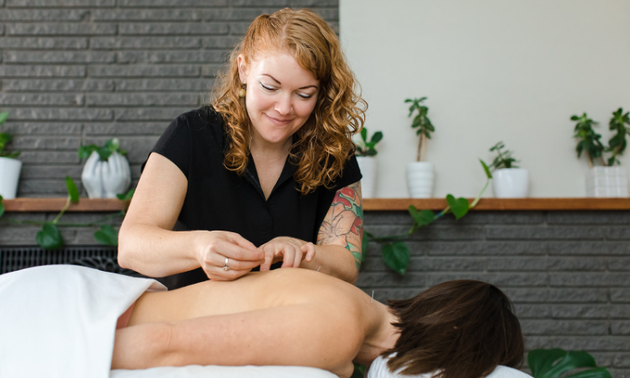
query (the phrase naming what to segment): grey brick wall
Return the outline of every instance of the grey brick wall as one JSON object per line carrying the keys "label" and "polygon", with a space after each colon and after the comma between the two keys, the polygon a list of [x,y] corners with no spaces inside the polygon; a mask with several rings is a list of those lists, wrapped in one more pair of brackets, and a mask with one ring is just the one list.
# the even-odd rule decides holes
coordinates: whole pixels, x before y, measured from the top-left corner
{"label": "grey brick wall", "polygon": [[[630,236],[630,212],[523,212],[472,212],[457,223],[452,219],[443,219],[414,235],[408,242],[412,255],[408,273],[402,278],[387,268],[380,258],[380,246],[371,242],[357,285],[379,300],[409,297],[427,287],[447,280],[464,278],[481,280],[495,284],[505,291],[514,303],[525,335],[527,348],[558,348],[587,350],[595,356],[598,364],[608,367],[614,377],[630,377],[630,244],[627,240]],[[412,219],[404,212],[367,212],[365,218],[366,229],[380,235],[393,234],[408,230]]]}
{"label": "grey brick wall", "polygon": [[79,186],[82,164],[75,153],[80,144],[102,143],[113,136],[120,139],[122,148],[128,150],[134,183],[139,178],[140,167],[154,143],[173,118],[185,111],[196,108],[208,101],[208,95],[218,71],[253,19],[261,13],[270,13],[285,7],[310,7],[338,30],[338,0],[16,0],[0,1],[0,109],[10,111],[10,119],[0,130],[16,135],[12,147],[22,151],[23,170],[18,191],[19,197],[53,197],[66,195],[64,176],[70,175]]}
{"label": "grey brick wall", "polygon": [[[362,266],[357,285],[380,301],[410,297],[430,286],[448,280],[466,278],[491,282],[503,289],[514,302],[526,339],[527,349],[546,348],[582,349],[592,353],[600,365],[608,366],[614,377],[630,377],[630,244],[622,235],[630,235],[630,211],[582,212],[473,212],[458,222],[444,218],[410,238],[411,262],[407,273],[403,278],[387,268],[381,260],[379,244],[369,244],[366,261]],[[365,226],[370,232],[389,235],[408,230],[412,219],[404,212],[365,212]],[[34,245],[37,227],[2,225],[0,229],[0,245]],[[62,233],[67,244],[80,245],[95,244],[90,228],[64,228]],[[94,221],[104,215],[70,213],[61,218],[66,223]],[[53,219],[55,214],[33,213],[10,213],[5,216],[23,220]]]}

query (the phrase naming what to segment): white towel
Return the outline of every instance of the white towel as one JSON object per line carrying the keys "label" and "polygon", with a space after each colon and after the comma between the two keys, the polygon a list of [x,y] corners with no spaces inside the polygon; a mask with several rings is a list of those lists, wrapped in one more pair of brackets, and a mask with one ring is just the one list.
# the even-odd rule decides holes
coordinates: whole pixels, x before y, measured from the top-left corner
{"label": "white towel", "polygon": [[153,280],[108,273],[89,268],[69,265],[54,265],[31,268],[0,275],[0,377],[15,378],[52,377],[75,378],[109,378],[117,318],[146,290],[165,290],[164,286]]}

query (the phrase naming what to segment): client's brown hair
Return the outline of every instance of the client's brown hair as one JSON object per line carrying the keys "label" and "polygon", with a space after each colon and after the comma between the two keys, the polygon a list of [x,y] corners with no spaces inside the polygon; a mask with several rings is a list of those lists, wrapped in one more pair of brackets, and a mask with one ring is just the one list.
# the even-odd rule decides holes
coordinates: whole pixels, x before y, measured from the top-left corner
{"label": "client's brown hair", "polygon": [[436,285],[412,298],[404,300],[391,300],[387,302],[393,314],[400,320],[392,324],[400,330],[400,336],[394,348],[381,353],[385,356],[396,353],[387,363],[388,367],[392,372],[402,368],[400,374],[411,375],[440,371],[435,378],[478,378],[487,376],[499,365],[518,367],[522,363],[524,350],[522,334],[519,321],[513,312],[512,303],[502,291],[493,285],[473,280],[455,280]]}

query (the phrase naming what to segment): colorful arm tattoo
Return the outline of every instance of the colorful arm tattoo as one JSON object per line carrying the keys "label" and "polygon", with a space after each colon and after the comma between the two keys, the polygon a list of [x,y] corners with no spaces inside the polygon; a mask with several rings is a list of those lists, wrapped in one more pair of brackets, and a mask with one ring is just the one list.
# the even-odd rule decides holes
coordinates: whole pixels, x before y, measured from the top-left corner
{"label": "colorful arm tattoo", "polygon": [[327,245],[331,244],[340,245],[349,250],[355,258],[357,269],[359,269],[361,263],[362,257],[363,215],[360,182],[357,182],[337,191],[330,207],[323,221],[318,233],[317,245]]}

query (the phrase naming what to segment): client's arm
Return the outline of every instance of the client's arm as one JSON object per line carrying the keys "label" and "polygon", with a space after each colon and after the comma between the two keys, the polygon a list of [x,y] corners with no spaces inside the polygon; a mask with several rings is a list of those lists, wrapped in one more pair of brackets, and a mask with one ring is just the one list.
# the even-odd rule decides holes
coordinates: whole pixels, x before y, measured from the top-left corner
{"label": "client's arm", "polygon": [[314,367],[328,370],[342,377],[349,377],[353,371],[352,360],[361,346],[364,338],[363,331],[351,312],[337,305],[323,305],[319,303],[276,307],[234,314],[209,316],[174,322],[145,323],[124,328],[116,331],[112,365],[112,369],[140,369],[160,366],[213,365],[235,366],[244,365],[285,365]]}

